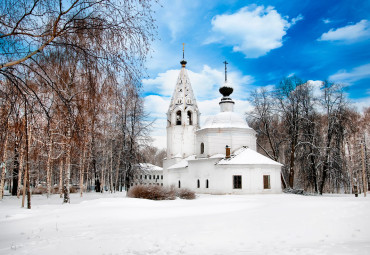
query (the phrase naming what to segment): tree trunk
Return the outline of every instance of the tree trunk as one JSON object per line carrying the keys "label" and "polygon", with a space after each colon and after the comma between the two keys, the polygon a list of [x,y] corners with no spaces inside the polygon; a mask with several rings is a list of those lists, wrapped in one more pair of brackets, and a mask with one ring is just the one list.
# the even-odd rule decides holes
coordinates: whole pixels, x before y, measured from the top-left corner
{"label": "tree trunk", "polygon": [[111,152],[110,169],[110,191],[112,194],[113,190],[113,141],[112,143]]}
{"label": "tree trunk", "polygon": [[319,194],[322,195],[323,193],[324,186],[327,178],[328,167],[328,163],[326,162],[325,162],[323,167],[323,171],[322,178],[319,189]]}
{"label": "tree trunk", "polygon": [[[310,156],[311,160],[311,165],[312,165],[311,169],[313,177],[312,176],[313,180],[312,180],[314,184],[315,193],[318,193],[317,178],[317,171],[315,162],[314,157],[313,155]],[[311,153],[313,153],[312,150]]]}
{"label": "tree trunk", "polygon": [[13,172],[12,174],[13,178],[12,195],[13,196],[17,195],[18,186],[19,172],[19,142],[17,141],[15,142],[14,151]]}
{"label": "tree trunk", "polygon": [[367,189],[367,182],[366,173],[365,160],[365,156],[364,145],[365,144],[361,143],[361,147],[362,169],[363,176],[362,177],[363,181],[363,185],[364,197],[366,197]]}
{"label": "tree trunk", "polygon": [[17,187],[18,185],[17,192],[17,198],[19,199],[20,194],[21,190],[22,178],[23,166],[23,162],[24,152],[22,147],[20,153],[19,170],[18,183]]}
{"label": "tree trunk", "polygon": [[24,207],[25,199],[26,193],[27,195],[27,208],[31,210],[31,198],[29,168],[29,146],[31,142],[31,131],[30,131],[28,126],[27,111],[27,105],[25,102],[25,138],[26,142],[25,149],[25,162],[26,160],[24,175],[23,193],[22,202],[22,207]]}
{"label": "tree trunk", "polygon": [[4,144],[3,155],[1,163],[1,169],[2,169],[0,185],[0,200],[2,200],[4,193],[5,178],[6,170],[7,152],[8,134],[7,130],[6,132]]}
{"label": "tree trunk", "polygon": [[64,173],[63,169],[64,167],[63,163],[63,159],[61,159],[60,164],[59,179],[59,190],[60,198],[62,198],[63,190],[63,171]]}
{"label": "tree trunk", "polygon": [[115,191],[116,191],[120,190],[118,189],[119,183],[118,184],[119,174],[119,170],[120,162],[121,154],[119,151],[119,155],[117,165],[116,171],[115,184]]}
{"label": "tree trunk", "polygon": [[90,181],[91,180],[90,165],[91,160],[90,159],[90,151],[89,149],[86,159],[88,159],[88,161],[86,171],[86,180],[85,185],[87,190],[87,187],[89,187],[89,191],[92,184]]}
{"label": "tree trunk", "polygon": [[332,133],[330,128],[329,126],[327,134],[328,133],[326,144],[326,150],[325,161],[323,165],[323,172],[321,181],[319,189],[319,194],[322,195],[326,180],[327,176],[327,172],[329,171],[329,167],[330,151],[330,146],[332,137]]}
{"label": "tree trunk", "polygon": [[108,160],[106,156],[105,148],[104,147],[103,154],[104,166],[102,166],[101,173],[100,191],[102,193],[104,192],[105,180],[105,171],[104,171],[107,166],[107,162]]}
{"label": "tree trunk", "polygon": [[71,134],[71,123],[68,123],[67,138],[66,165],[66,170],[65,174],[63,192],[64,190],[64,198],[63,203],[70,203],[70,184],[71,164],[71,152],[72,148],[71,141],[72,143]]}
{"label": "tree trunk", "polygon": [[294,171],[295,155],[295,145],[293,142],[291,146],[290,162],[289,179],[289,187],[292,188],[293,188],[294,182]]}
{"label": "tree trunk", "polygon": [[47,181],[47,197],[48,199],[51,193],[51,166],[52,162],[53,146],[53,140],[52,138],[50,139],[49,150],[47,164],[46,168],[47,174],[46,183]]}
{"label": "tree trunk", "polygon": [[84,169],[86,154],[86,147],[87,147],[86,143],[84,143],[84,147],[82,155],[80,159],[80,186],[79,184],[80,188],[80,197],[84,196],[83,195],[83,188],[84,174],[84,170],[86,169]]}

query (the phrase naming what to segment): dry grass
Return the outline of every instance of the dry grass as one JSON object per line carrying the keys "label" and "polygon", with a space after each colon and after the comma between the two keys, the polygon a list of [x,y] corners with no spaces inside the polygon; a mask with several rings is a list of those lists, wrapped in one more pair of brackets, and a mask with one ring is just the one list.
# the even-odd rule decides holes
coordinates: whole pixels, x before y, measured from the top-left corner
{"label": "dry grass", "polygon": [[181,189],[178,189],[176,193],[178,193],[175,195],[182,199],[186,199],[191,200],[196,198],[195,192],[189,189],[185,188]]}
{"label": "dry grass", "polygon": [[154,200],[174,200],[177,196],[182,199],[195,199],[196,197],[194,192],[188,189],[176,189],[172,186],[168,188],[162,186],[152,185],[136,185],[138,186],[131,187],[127,194],[128,197],[137,198],[149,199]]}
{"label": "dry grass", "polygon": [[128,197],[137,198],[141,198],[155,200],[173,200],[176,198],[175,193],[176,193],[174,189],[170,188],[165,188],[161,186],[153,185],[147,185],[149,186],[143,185],[138,185],[131,188],[130,189],[127,194]]}
{"label": "dry grass", "polygon": [[43,186],[40,185],[32,189],[31,193],[34,194],[39,195],[46,194],[47,192],[47,188]]}

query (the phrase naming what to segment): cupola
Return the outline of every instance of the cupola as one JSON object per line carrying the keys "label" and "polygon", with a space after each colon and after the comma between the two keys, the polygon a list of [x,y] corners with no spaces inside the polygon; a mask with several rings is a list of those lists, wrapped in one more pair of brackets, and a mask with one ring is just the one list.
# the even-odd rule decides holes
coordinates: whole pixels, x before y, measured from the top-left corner
{"label": "cupola", "polygon": [[222,62],[225,64],[225,79],[224,84],[223,86],[219,88],[219,91],[222,95],[221,101],[219,103],[221,112],[233,112],[233,110],[235,102],[231,99],[230,95],[232,94],[233,90],[232,86],[230,86],[227,80],[227,66],[228,62],[226,61]]}

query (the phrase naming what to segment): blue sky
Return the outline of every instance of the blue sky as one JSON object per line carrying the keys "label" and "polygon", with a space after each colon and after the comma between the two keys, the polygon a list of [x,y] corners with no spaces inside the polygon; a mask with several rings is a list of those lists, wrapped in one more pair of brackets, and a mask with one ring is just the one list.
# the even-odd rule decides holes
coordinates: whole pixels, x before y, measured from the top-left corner
{"label": "blue sky", "polygon": [[260,87],[276,85],[282,78],[293,74],[305,80],[311,80],[317,83],[322,80],[328,79],[332,81],[345,84],[349,97],[358,109],[370,105],[370,1],[349,0],[293,1],[267,1],[171,0],[162,0],[157,8],[155,17],[158,25],[158,39],[154,42],[151,57],[147,63],[148,78],[143,80],[143,88],[147,111],[156,120],[152,135],[160,138],[165,135],[165,116],[180,68],[179,62],[182,57],[182,43],[185,43],[185,58],[188,62],[187,67],[195,95],[204,121],[207,116],[218,112],[218,88],[223,82],[224,59],[228,61],[229,80],[234,87],[233,97],[236,102],[236,110],[241,114],[250,109],[248,98],[250,91]]}

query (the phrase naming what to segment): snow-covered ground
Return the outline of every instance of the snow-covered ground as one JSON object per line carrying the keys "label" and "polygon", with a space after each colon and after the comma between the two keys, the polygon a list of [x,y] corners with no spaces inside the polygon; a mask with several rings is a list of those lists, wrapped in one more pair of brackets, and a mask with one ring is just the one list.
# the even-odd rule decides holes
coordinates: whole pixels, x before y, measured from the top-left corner
{"label": "snow-covered ground", "polygon": [[123,193],[109,194],[101,194],[89,193],[82,199],[76,194],[71,195],[71,204],[61,204],[62,200],[56,194],[49,199],[44,196],[33,196],[33,210],[20,208],[20,200],[7,196],[0,203],[0,254],[46,254],[51,255],[64,254],[134,254],[138,255],[151,254],[223,254],[336,254],[370,254],[370,198],[339,195],[335,196],[304,196],[284,194],[278,195],[245,195],[241,196],[231,195],[201,195],[195,200],[154,201],[126,198]]}

